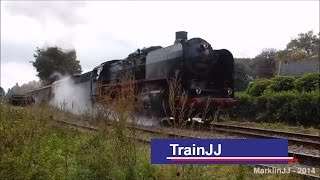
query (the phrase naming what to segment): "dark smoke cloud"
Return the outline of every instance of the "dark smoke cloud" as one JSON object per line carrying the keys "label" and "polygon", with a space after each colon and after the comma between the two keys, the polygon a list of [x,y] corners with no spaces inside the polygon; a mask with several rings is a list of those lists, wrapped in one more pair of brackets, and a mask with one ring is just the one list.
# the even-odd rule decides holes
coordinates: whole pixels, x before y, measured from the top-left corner
{"label": "dark smoke cloud", "polygon": [[4,4],[8,11],[10,13],[14,15],[20,15],[29,17],[34,19],[38,21],[43,25],[50,24],[50,19],[51,21],[53,17],[67,26],[71,26],[83,23],[83,17],[82,19],[78,13],[77,15],[77,10],[82,7],[85,6],[85,2],[65,1],[54,1],[56,2],[50,1],[16,1],[12,2],[5,2]]}

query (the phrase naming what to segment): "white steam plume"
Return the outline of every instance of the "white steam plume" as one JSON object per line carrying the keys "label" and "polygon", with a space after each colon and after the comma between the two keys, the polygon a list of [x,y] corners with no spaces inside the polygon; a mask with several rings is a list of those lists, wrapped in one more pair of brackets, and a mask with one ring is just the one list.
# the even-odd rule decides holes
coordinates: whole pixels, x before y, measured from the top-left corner
{"label": "white steam plume", "polygon": [[75,84],[72,78],[68,77],[65,78],[60,80],[53,83],[53,92],[54,96],[50,103],[50,104],[59,108],[63,110],[66,110],[71,112],[75,114],[82,114],[90,112],[92,108],[91,109],[90,92],[90,82],[86,82],[79,84]]}

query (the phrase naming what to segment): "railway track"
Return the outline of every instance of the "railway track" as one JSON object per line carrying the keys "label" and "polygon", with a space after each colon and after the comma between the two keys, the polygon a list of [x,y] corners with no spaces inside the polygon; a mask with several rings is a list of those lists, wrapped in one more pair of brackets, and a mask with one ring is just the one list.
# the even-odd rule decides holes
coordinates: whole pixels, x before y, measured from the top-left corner
{"label": "railway track", "polygon": [[[299,174],[304,179],[318,179],[320,180],[320,176],[314,175],[316,174],[305,173],[301,173],[300,174],[299,169],[304,169],[317,168],[317,173],[319,173],[320,161],[320,157],[308,154],[292,152],[288,151],[288,156],[293,156],[299,159],[299,163],[294,163],[290,165],[290,169],[292,169],[292,172]],[[168,137],[183,138],[200,138],[198,137],[192,136],[173,133],[174,132],[167,132],[160,130],[149,128],[138,126],[132,126],[128,125],[127,127],[129,128],[133,128],[138,131],[154,134],[159,134],[164,135]],[[69,126],[91,132],[94,131],[99,131],[99,129],[100,128],[91,126],[83,125],[66,121],[52,120],[50,121],[52,121],[59,124]],[[260,164],[262,165],[256,165],[265,168],[283,168],[283,164],[282,166],[276,165],[266,165]],[[151,141],[150,139],[142,138],[135,138],[137,141],[145,143],[150,143]],[[107,124],[108,126],[112,124],[111,122]]]}
{"label": "railway track", "polygon": [[248,137],[265,138],[281,138],[288,139],[289,144],[297,144],[305,146],[309,146],[313,147],[317,149],[320,149],[320,136],[298,133],[288,132],[282,131],[268,130],[264,129],[247,127],[232,125],[228,125],[216,123],[214,123],[207,130],[212,130],[220,132],[230,133],[234,134],[241,135]]}

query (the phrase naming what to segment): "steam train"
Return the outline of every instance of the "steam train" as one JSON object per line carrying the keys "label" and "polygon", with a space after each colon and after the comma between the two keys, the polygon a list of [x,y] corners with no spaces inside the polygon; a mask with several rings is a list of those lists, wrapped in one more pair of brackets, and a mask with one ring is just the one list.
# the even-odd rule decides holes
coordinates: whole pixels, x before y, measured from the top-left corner
{"label": "steam train", "polygon": [[[94,68],[92,71],[79,75],[72,76],[76,84],[86,89],[85,96],[93,102],[99,102],[99,94],[104,88],[118,84],[121,80],[122,75],[129,72],[133,74],[138,88],[138,97],[143,102],[144,106],[150,109],[154,113],[160,116],[164,114],[165,109],[164,105],[168,103],[170,79],[175,76],[179,77],[182,89],[187,95],[187,100],[186,105],[194,108],[194,114],[201,112],[205,106],[209,107],[210,111],[215,111],[219,108],[225,108],[235,104],[234,95],[234,60],[232,55],[227,49],[214,50],[208,42],[200,38],[193,38],[188,40],[186,31],[180,31],[176,33],[176,38],[173,45],[166,47],[154,46],[137,50],[124,59],[107,61]],[[50,100],[55,95],[57,88],[60,84],[58,80],[51,85],[40,89],[29,92],[29,95],[33,96],[37,104]]]}

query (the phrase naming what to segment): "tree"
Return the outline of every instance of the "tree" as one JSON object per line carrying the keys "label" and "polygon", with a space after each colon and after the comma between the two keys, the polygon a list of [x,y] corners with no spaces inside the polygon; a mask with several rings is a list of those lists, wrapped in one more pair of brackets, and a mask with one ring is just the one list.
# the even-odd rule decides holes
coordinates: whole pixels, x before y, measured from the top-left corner
{"label": "tree", "polygon": [[22,85],[21,84],[20,91],[23,93],[25,93],[38,88],[41,87],[41,83],[37,81],[33,80],[34,81],[29,81],[29,82]]}
{"label": "tree", "polygon": [[275,60],[277,52],[275,49],[264,49],[262,52],[253,59],[255,72],[256,77],[261,78],[270,78],[274,75],[276,67],[276,62]]}
{"label": "tree", "polygon": [[13,85],[13,87],[8,89],[6,96],[8,98],[12,96],[13,95],[18,95],[22,94],[21,89],[18,83],[16,83],[14,87]]}
{"label": "tree", "polygon": [[45,86],[57,80],[60,78],[58,75],[63,76],[76,74],[82,72],[81,68],[80,63],[77,59],[75,50],[65,51],[57,47],[49,47],[45,49],[41,49],[37,48],[36,52],[34,55],[35,61],[32,61],[33,66],[35,67],[38,73],[37,75]]}
{"label": "tree", "polygon": [[304,52],[309,56],[311,56],[315,55],[319,53],[319,37],[316,36],[318,35],[313,34],[313,32],[312,30],[305,33],[300,33],[296,39],[292,39],[287,45],[287,50],[292,51],[298,50],[302,50]]}
{"label": "tree", "polygon": [[320,37],[320,33],[319,32],[318,36],[313,33],[313,31],[309,31],[306,33],[300,33],[297,38],[291,40],[287,45],[286,49],[279,51],[276,58],[278,62],[289,61],[304,60],[315,59],[319,57],[320,40],[319,35]]}
{"label": "tree", "polygon": [[0,89],[0,99],[3,99],[5,95],[5,92],[3,88],[1,86]]}
{"label": "tree", "polygon": [[251,70],[250,72],[250,59],[235,59],[234,70],[234,71],[235,89],[238,91],[244,91],[246,88],[249,82],[253,80],[253,74]]}
{"label": "tree", "polygon": [[11,88],[9,88],[7,93],[6,96],[7,97],[11,97],[13,95],[18,95],[23,94],[27,92],[31,91],[40,87],[41,87],[41,83],[37,81],[33,81],[35,80],[31,81],[22,85],[23,86],[19,86],[19,85],[17,82],[16,85]]}
{"label": "tree", "polygon": [[277,53],[276,58],[277,62],[290,61],[295,61],[308,59],[308,56],[304,52],[300,50],[290,51],[286,49],[284,50],[282,50]]}

